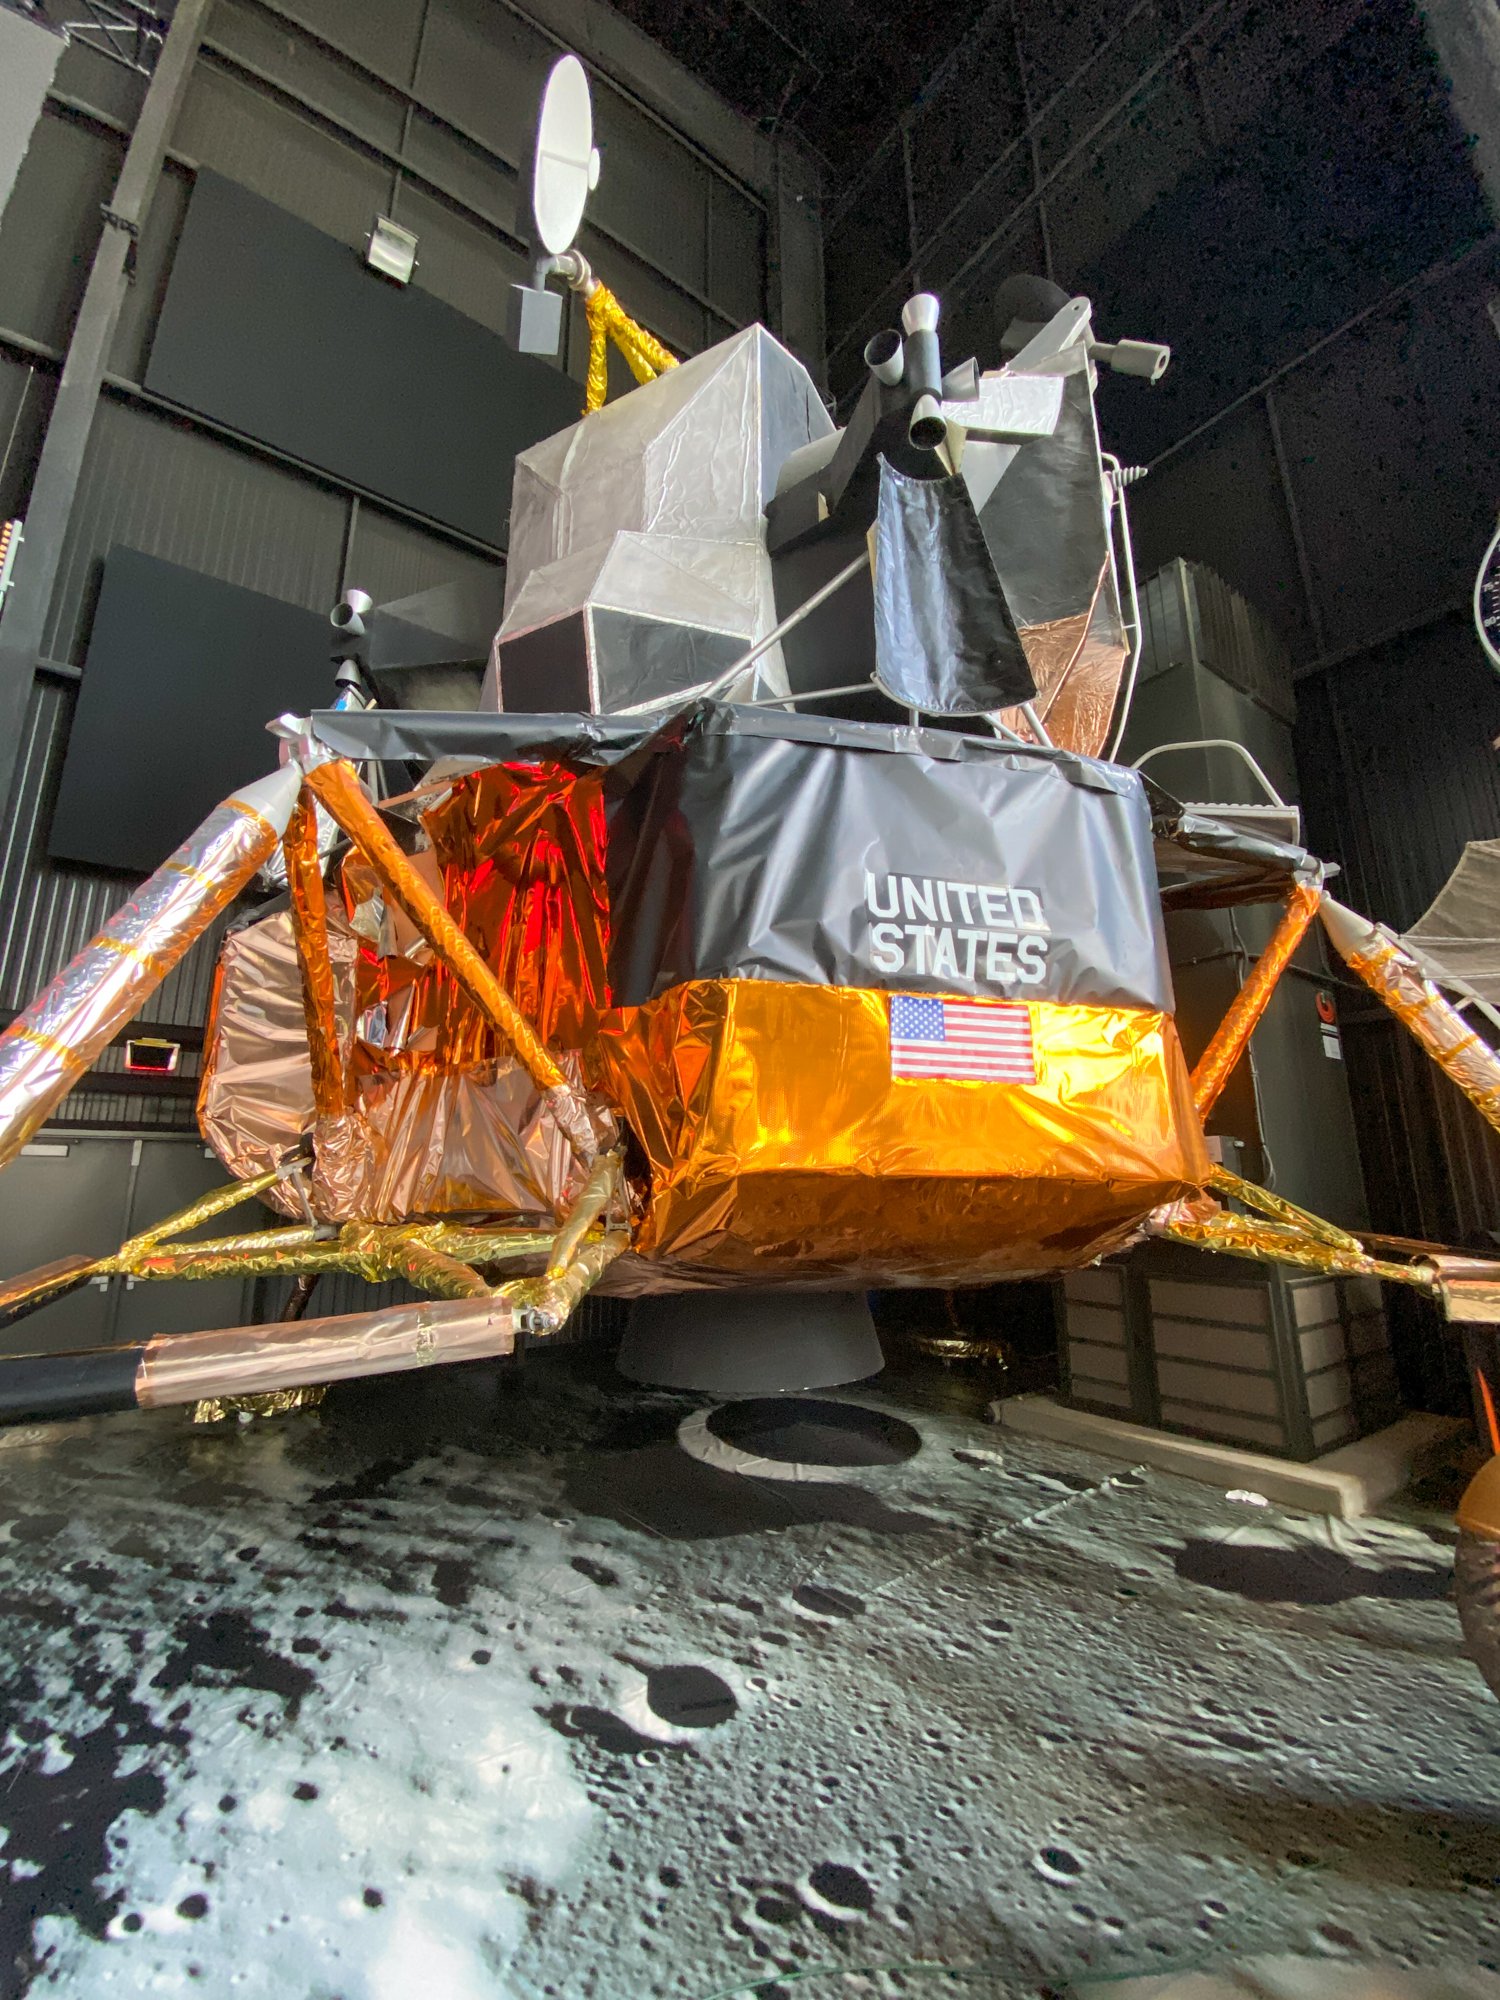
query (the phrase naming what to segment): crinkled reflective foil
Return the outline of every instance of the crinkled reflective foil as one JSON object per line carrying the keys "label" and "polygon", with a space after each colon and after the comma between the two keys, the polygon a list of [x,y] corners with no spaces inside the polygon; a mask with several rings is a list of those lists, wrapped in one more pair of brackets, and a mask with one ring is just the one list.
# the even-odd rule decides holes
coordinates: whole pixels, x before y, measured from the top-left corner
{"label": "crinkled reflective foil", "polygon": [[[211,1005],[197,1115],[203,1136],[235,1176],[245,1179],[272,1166],[296,1149],[312,1129],[316,1116],[305,1007],[291,915],[284,911],[230,936],[221,950]],[[332,1001],[342,1060],[351,1058],[356,938],[339,912],[331,910],[327,926],[333,987]],[[263,1197],[283,1214],[300,1218],[303,1211],[293,1191],[277,1186]]]}
{"label": "crinkled reflective foil", "polygon": [[[1084,1263],[1126,1242],[1153,1210],[1198,1190],[1210,1169],[1171,1018],[1144,1008],[1031,1003],[1037,1075],[1034,1085],[891,1077],[889,997],[885,992],[757,979],[691,979],[634,1010],[611,1007],[603,783],[549,767],[510,765],[468,774],[423,817],[433,849],[420,859],[484,964],[559,1058],[574,1089],[586,1079],[630,1126],[629,1167],[640,1218],[632,1248],[605,1280],[612,1290],[700,1282],[957,1283],[1052,1271]],[[376,908],[376,884],[357,863],[345,869],[345,894],[360,930],[351,1073],[365,1146],[365,1177],[343,1215],[389,1224],[417,1215],[498,1214],[544,1221],[576,1196],[582,1178],[562,1135],[484,1014],[439,965],[414,965]],[[311,1086],[303,1057],[303,1124],[311,1118]],[[296,988],[295,965],[282,961],[277,976]],[[230,1005],[227,971],[218,1014]]]}
{"label": "crinkled reflective foil", "polygon": [[1193,1098],[1200,1118],[1207,1116],[1244,1051],[1280,977],[1295,952],[1318,909],[1322,891],[1316,884],[1298,883],[1290,890],[1280,923],[1196,1063],[1192,1075]]}
{"label": "crinkled reflective foil", "polygon": [[300,799],[292,814],[283,843],[293,932],[298,948],[314,1100],[320,1119],[340,1117],[347,1109],[344,1038],[340,1030],[321,858],[318,853],[315,809],[307,799]]}
{"label": "crinkled reflective foil", "polygon": [[[580,1047],[598,1015],[610,1005],[608,967],[610,921],[605,876],[605,819],[602,776],[578,778],[555,766],[492,766],[457,781],[448,799],[423,817],[443,864],[451,912],[545,1042]],[[415,1011],[424,1019],[432,1010],[431,995],[442,999],[446,1010],[440,1048],[447,1061],[477,1060],[497,1053],[495,1032],[472,1004],[453,992],[452,982],[435,970],[428,974]]]}
{"label": "crinkled reflective foil", "polygon": [[[362,1045],[353,1033],[357,954],[363,949],[341,912],[327,918],[338,1045],[352,1079],[354,1099],[347,1117],[324,1121],[317,1118],[301,981],[290,915],[283,912],[231,937],[221,952],[199,1096],[200,1129],[233,1173],[242,1178],[277,1162],[312,1132],[316,1157],[313,1185],[320,1220],[394,1222],[416,1215],[476,1214],[542,1221],[561,1215],[585,1178],[572,1147],[526,1071],[510,1056],[440,1068],[432,1058]],[[276,1186],[263,1196],[285,1214],[301,1217],[295,1192]],[[572,1088],[581,1075],[577,1055],[558,1058]],[[601,1145],[611,1136],[608,1120],[594,1117],[594,1137]]]}
{"label": "crinkled reflective foil", "polygon": [[[1092,607],[1082,612],[1020,627],[1019,634],[1038,689],[1034,705],[1053,744],[1091,757],[1104,754],[1129,648],[1120,635],[1120,622],[1112,591],[1102,577]],[[1029,736],[1029,725],[1019,709],[1004,710],[1002,720],[1018,733]]]}
{"label": "crinkled reflective foil", "polygon": [[1031,1008],[1037,1084],[892,1079],[887,996],[880,992],[751,981],[702,981],[679,986],[648,1005],[610,1017],[597,1045],[598,1081],[619,1106],[648,1163],[651,1195],[634,1248],[655,1265],[740,1273],[747,1282],[817,1281],[838,1276],[869,1283],[955,1283],[1047,1272],[1087,1262],[1122,1242],[1153,1209],[1199,1186],[1210,1170],[1174,1025],[1159,1012],[1035,1003]]}
{"label": "crinkled reflective foil", "polygon": [[[584,1177],[556,1120],[545,1109],[534,1084],[516,1060],[507,1057],[454,1070],[416,1065],[363,1071],[358,1080],[360,1113],[367,1140],[365,1171],[349,1214],[391,1223],[412,1215],[499,1214],[524,1220],[544,1220],[562,1213]],[[576,1071],[576,1057],[566,1064]]]}
{"label": "crinkled reflective foil", "polygon": [[14,1156],[215,918],[225,911],[274,848],[296,795],[297,773],[294,768],[249,788],[250,799],[229,798],[212,813],[0,1037],[0,1166]]}
{"label": "crinkled reflective foil", "polygon": [[1500,1131],[1500,1058],[1424,975],[1418,963],[1394,940],[1376,931],[1371,949],[1350,955],[1347,962],[1428,1052],[1493,1127]]}

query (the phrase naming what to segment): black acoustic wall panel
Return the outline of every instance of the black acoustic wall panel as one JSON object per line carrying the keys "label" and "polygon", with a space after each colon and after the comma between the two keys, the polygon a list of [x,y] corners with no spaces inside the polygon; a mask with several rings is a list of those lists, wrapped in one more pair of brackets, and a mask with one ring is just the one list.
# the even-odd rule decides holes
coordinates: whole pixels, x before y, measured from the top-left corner
{"label": "black acoustic wall panel", "polygon": [[51,857],[144,875],[154,870],[221,799],[274,767],[278,746],[264,726],[280,713],[327,705],[332,692],[331,630],[318,614],[131,550],[117,547],[108,556],[50,832]]}
{"label": "black acoustic wall panel", "polygon": [[513,352],[502,339],[415,285],[401,287],[371,271],[354,250],[231,181],[200,169],[183,227],[146,373],[146,385],[158,394],[359,486],[497,547],[506,544],[514,454],[578,419],[582,402],[578,385],[549,363]]}

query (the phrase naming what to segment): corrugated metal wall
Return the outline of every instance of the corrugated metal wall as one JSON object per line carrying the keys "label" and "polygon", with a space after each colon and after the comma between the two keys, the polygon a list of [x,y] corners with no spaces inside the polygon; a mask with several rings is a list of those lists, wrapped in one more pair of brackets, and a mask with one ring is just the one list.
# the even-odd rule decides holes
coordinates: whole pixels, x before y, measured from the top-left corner
{"label": "corrugated metal wall", "polygon": [[1311,838],[1345,870],[1344,899],[1401,930],[1420,916],[1456,864],[1466,841],[1500,836],[1500,763],[1492,746],[1500,731],[1500,679],[1487,664],[1464,607],[1403,638],[1300,681],[1298,745]]}
{"label": "corrugated metal wall", "polygon": [[[195,167],[212,166],[361,252],[375,215],[389,213],[420,236],[416,283],[497,332],[503,325],[507,285],[527,274],[517,223],[518,169],[527,155],[540,84],[559,44],[499,0],[217,0],[136,257],[67,537],[43,649],[54,669],[38,679],[28,714],[15,817],[0,843],[0,1009],[20,1008],[130,892],[128,880],[48,862],[45,841],[75,694],[66,669],[83,670],[104,559],[113,546],[131,547],[319,612],[349,583],[386,599],[497,567],[501,556],[162,405],[140,388]],[[713,158],[710,135],[672,130],[618,77],[595,76],[596,133],[607,162],[583,244],[630,310],[686,354],[766,311],[768,230],[765,200]],[[142,92],[142,80],[81,44],[69,50],[0,233],[0,518],[20,510],[95,242]],[[134,1128],[188,1123],[189,1101],[74,1093],[66,1116]],[[212,940],[192,953],[146,1010],[152,1022],[188,1025],[202,1020],[214,954]],[[566,347],[568,367],[582,381],[587,338],[578,312]],[[726,155],[746,152],[724,110]]]}
{"label": "corrugated metal wall", "polygon": [[333,488],[289,475],[282,467],[206,435],[187,423],[107,396],[101,401],[67,538],[45,643],[48,658],[83,662],[104,558],[115,545],[133,548],[310,609],[327,610],[339,594],[341,550],[349,502]]}
{"label": "corrugated metal wall", "polygon": [[[1485,661],[1464,609],[1407,636],[1299,682],[1299,755],[1310,845],[1343,868],[1333,893],[1399,929],[1410,927],[1441,888],[1468,840],[1500,838],[1500,772],[1493,744],[1500,731],[1500,682]],[[1379,1003],[1352,990],[1340,1002],[1372,1224],[1390,1232],[1492,1252],[1500,1238],[1500,1139]],[[1398,1299],[1388,1290],[1405,1392],[1419,1406],[1465,1408],[1466,1391],[1459,1353],[1435,1311],[1417,1299]]]}

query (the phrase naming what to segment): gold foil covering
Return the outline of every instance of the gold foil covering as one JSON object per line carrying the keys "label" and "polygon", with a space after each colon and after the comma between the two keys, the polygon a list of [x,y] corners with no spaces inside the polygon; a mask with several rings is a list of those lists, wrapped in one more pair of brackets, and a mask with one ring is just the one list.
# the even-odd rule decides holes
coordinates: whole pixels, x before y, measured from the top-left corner
{"label": "gold foil covering", "polygon": [[279,1175],[275,1169],[269,1169],[257,1175],[211,1191],[161,1221],[138,1233],[121,1246],[119,1257],[126,1258],[136,1251],[186,1233],[258,1196],[263,1197],[275,1186]]}
{"label": "gold foil covering", "polygon": [[692,982],[608,1021],[598,1043],[599,1082],[621,1108],[648,1166],[650,1199],[634,1248],[663,1272],[737,1274],[748,1282],[964,1283],[1054,1271],[1085,1263],[1126,1239],[1151,1210],[1199,1186],[1210,1170],[1174,1025],[1159,1012],[1038,1004],[1031,1005],[1037,1084],[891,1079],[887,996],[879,992],[750,981]]}
{"label": "gold foil covering", "polygon": [[597,1162],[563,1226],[559,1231],[550,1253],[546,1275],[550,1279],[560,1278],[576,1257],[586,1234],[614,1202],[622,1183],[622,1163],[619,1153],[605,1156]]}
{"label": "gold foil covering", "polygon": [[246,1416],[260,1418],[290,1413],[320,1405],[326,1394],[326,1385],[315,1384],[258,1395],[201,1399],[193,1408],[192,1421],[196,1426],[223,1422],[232,1417]]}
{"label": "gold foil covering", "polygon": [[517,1335],[554,1333],[626,1245],[623,1231],[583,1247],[562,1278],[514,1280],[488,1296],[393,1306],[357,1314],[154,1337],[147,1342],[135,1377],[136,1400],[145,1409],[181,1403],[233,1402],[349,1379],[513,1352]]}
{"label": "gold foil covering", "polygon": [[1366,1276],[1434,1292],[1437,1281],[1431,1269],[1421,1265],[1403,1265],[1375,1258],[1360,1250],[1352,1251],[1287,1224],[1223,1213],[1204,1218],[1190,1215],[1180,1205],[1150,1217],[1147,1234],[1258,1262],[1285,1263],[1333,1275]]}
{"label": "gold foil covering", "polygon": [[1362,1255],[1364,1246],[1358,1238],[1269,1190],[1247,1181],[1220,1166],[1214,1166],[1206,1185],[1215,1193],[1236,1199],[1270,1218],[1302,1231],[1337,1248]]}
{"label": "gold foil covering", "polygon": [[0,1167],[15,1156],[110,1041],[123,1029],[201,934],[226,909],[274,849],[295,795],[298,774],[294,769],[251,788],[249,801],[233,798],[221,804],[0,1037]]}
{"label": "gold foil covering", "polygon": [[612,340],[627,362],[638,384],[648,382],[679,363],[654,337],[626,314],[612,292],[596,279],[586,297],[586,316],[590,338],[586,383],[585,415],[602,407],[608,394],[607,342]]}
{"label": "gold foil covering", "polygon": [[309,1275],[343,1271],[378,1283],[401,1274],[399,1244],[420,1241],[464,1265],[544,1264],[554,1239],[549,1231],[471,1228],[452,1224],[385,1226],[354,1222],[332,1237],[316,1237],[312,1229],[290,1229],[184,1245],[169,1245],[99,1260],[90,1270],[122,1273],[142,1280],[205,1279],[227,1276]]}
{"label": "gold foil covering", "polygon": [[1395,940],[1372,929],[1372,948],[1346,955],[1350,967],[1406,1027],[1495,1129],[1500,1130],[1500,1059],[1423,974],[1414,959]]}
{"label": "gold foil covering", "polygon": [[440,1247],[441,1225],[394,1227],[350,1224],[341,1232],[340,1247],[349,1255],[350,1267],[374,1284],[396,1276],[427,1292],[446,1298],[468,1298],[489,1295],[489,1288],[474,1269]]}
{"label": "gold foil covering", "polygon": [[1288,894],[1282,919],[1192,1071],[1193,1102],[1200,1118],[1204,1118],[1217,1100],[1263,1014],[1279,978],[1298,947],[1319,906],[1322,890],[1314,884],[1296,883]]}

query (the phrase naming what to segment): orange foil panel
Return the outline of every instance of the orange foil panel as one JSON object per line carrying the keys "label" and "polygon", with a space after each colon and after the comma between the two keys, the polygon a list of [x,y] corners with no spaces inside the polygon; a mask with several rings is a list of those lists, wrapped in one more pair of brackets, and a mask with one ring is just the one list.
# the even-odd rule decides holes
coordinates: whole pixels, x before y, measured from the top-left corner
{"label": "orange foil panel", "polygon": [[658,1266],[738,1274],[747,1282],[957,1283],[1058,1271],[1088,1262],[1126,1240],[1154,1208],[1199,1188],[1210,1169],[1174,1025],[1160,1012],[1040,1003],[1029,1005],[1035,1083],[892,1077],[888,995],[880,992],[751,981],[701,981],[612,1017],[596,1048],[600,1083],[622,1109],[649,1166],[649,1205],[633,1248]]}
{"label": "orange foil panel", "polygon": [[[605,829],[602,777],[578,778],[554,766],[492,766],[456,782],[449,798],[423,818],[445,870],[448,908],[545,1043],[577,1046],[584,1040],[590,1024],[609,1004],[607,959],[610,930],[604,859]],[[467,1003],[448,1032],[447,1051],[457,1060],[495,1053],[493,1031]]]}

